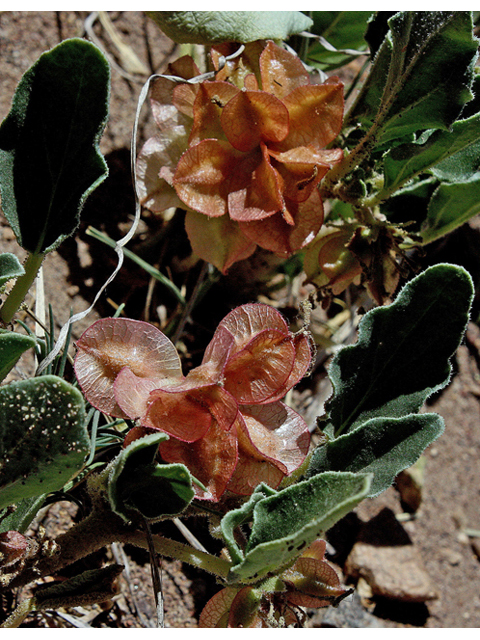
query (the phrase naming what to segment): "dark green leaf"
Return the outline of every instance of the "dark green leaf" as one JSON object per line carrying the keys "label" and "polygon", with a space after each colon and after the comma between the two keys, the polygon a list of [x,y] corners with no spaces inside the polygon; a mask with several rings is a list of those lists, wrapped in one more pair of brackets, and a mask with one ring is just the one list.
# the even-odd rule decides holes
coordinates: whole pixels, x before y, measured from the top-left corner
{"label": "dark green leaf", "polygon": [[10,384],[0,388],[0,508],[16,503],[24,498],[36,496],[61,489],[82,467],[91,445],[84,425],[86,419],[83,396],[77,389],[56,376],[43,376]]}
{"label": "dark green leaf", "polygon": [[155,462],[157,452],[160,442],[168,440],[168,436],[161,431],[135,440],[126,447],[112,462],[108,485],[108,494],[112,508],[115,512],[126,520],[130,520],[134,515],[139,513],[149,520],[154,520],[166,515],[170,516],[179,514],[185,509],[194,497],[191,474],[183,464],[159,464]]}
{"label": "dark green leaf", "polygon": [[435,190],[429,202],[426,221],[421,231],[421,235],[425,244],[431,242],[455,229],[469,220],[480,212],[480,173],[469,181],[455,184],[443,183]]}
{"label": "dark green leaf", "polygon": [[27,350],[34,347],[36,343],[35,338],[10,331],[2,329],[0,329],[0,380],[1,382],[15,365],[22,354]]}
{"label": "dark green leaf", "polygon": [[243,552],[238,545],[234,535],[234,530],[242,524],[251,520],[252,518],[254,506],[259,501],[277,492],[266,484],[262,483],[256,487],[256,488],[248,500],[240,508],[231,510],[221,519],[221,526],[222,534],[225,540],[232,562],[238,564],[243,560],[244,556]]}
{"label": "dark green leaf", "polygon": [[413,465],[428,445],[441,435],[444,428],[443,419],[436,414],[413,414],[400,418],[375,418],[366,422],[355,429],[317,448],[312,457],[308,472],[308,477],[328,471],[345,471],[375,474],[367,497],[374,497],[389,487],[399,472]]}
{"label": "dark green leaf", "polygon": [[227,42],[247,43],[262,39],[285,40],[291,35],[306,30],[312,25],[312,21],[305,15],[297,11],[146,11],[147,15],[155,21],[165,34],[177,43],[188,43],[209,44]]}
{"label": "dark green leaf", "polygon": [[371,310],[361,319],[357,344],[342,348],[333,358],[329,372],[335,393],[326,406],[330,424],[325,430],[330,436],[338,436],[375,417],[401,417],[418,411],[426,399],[435,391],[444,387],[449,380],[451,369],[449,360],[456,350],[463,335],[468,319],[473,293],[471,276],[462,267],[446,264],[439,264],[428,269],[405,285],[392,305]]}
{"label": "dark green leaf", "polygon": [[398,146],[385,155],[384,168],[385,183],[379,197],[386,197],[420,173],[432,168],[432,173],[441,180],[456,182],[470,180],[480,169],[480,113],[467,119],[458,121],[454,123],[449,131],[442,131],[438,130],[430,133],[425,141],[422,137],[416,143]]}
{"label": "dark green leaf", "polygon": [[107,176],[107,166],[99,150],[99,142],[108,114],[109,84],[109,69],[107,61],[98,48],[85,40],[72,39],[65,41],[40,57],[21,79],[14,96],[11,111],[0,127],[0,182],[3,210],[21,246],[31,253],[44,253],[53,249],[64,239],[73,233],[79,223],[79,212],[87,196]]}
{"label": "dark green leaf", "polygon": [[92,604],[111,599],[117,592],[115,581],[124,568],[122,565],[112,564],[101,568],[89,570],[66,580],[43,586],[36,590],[34,597],[34,610],[53,610],[63,607],[69,607]]}
{"label": "dark green leaf", "polygon": [[418,12],[398,12],[388,20],[390,30],[379,49],[371,72],[360,93],[348,118],[349,122],[359,121],[368,127],[375,121],[379,128],[376,138],[377,146],[417,131],[437,128],[446,130],[459,116],[463,107],[473,96],[471,89],[474,67],[477,55],[478,41],[473,35],[471,12],[460,11],[442,12],[422,11]]}
{"label": "dark green leaf", "polygon": [[13,254],[9,253],[2,253],[0,256],[0,288],[7,282],[12,279],[23,275],[25,271],[17,257]]}
{"label": "dark green leaf", "polygon": [[2,519],[0,517],[0,533],[11,530],[17,531],[21,533],[25,533],[38,512],[42,507],[45,501],[46,495],[47,494],[24,499],[16,503],[14,511]]}
{"label": "dark green leaf", "polygon": [[252,530],[243,561],[232,567],[227,580],[230,583],[240,582],[244,583],[255,582],[272,572],[277,573],[281,568],[289,565],[300,555],[302,551],[350,511],[368,494],[371,475],[334,472],[328,472],[298,483],[258,502],[254,505]]}
{"label": "dark green leaf", "polygon": [[312,11],[311,16],[314,23],[309,31],[326,39],[331,46],[340,51],[329,51],[319,43],[315,42],[309,47],[306,61],[326,71],[337,68],[347,63],[355,57],[344,50],[366,50],[366,43],[364,37],[368,21],[373,12],[369,11]]}

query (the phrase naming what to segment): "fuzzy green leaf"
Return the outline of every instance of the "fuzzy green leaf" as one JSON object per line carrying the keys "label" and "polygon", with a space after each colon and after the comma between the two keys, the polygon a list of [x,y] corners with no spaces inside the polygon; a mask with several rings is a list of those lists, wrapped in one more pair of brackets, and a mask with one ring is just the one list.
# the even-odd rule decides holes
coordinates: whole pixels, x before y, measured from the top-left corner
{"label": "fuzzy green leaf", "polygon": [[436,414],[413,414],[400,418],[375,418],[366,422],[350,432],[319,446],[314,452],[308,470],[308,477],[328,471],[347,471],[357,473],[373,473],[374,477],[367,497],[374,497],[389,487],[399,472],[413,465],[428,445],[441,435],[444,429],[443,419]]}
{"label": "fuzzy green leaf", "polygon": [[422,172],[432,168],[432,173],[441,180],[456,182],[468,180],[477,172],[480,166],[480,143],[479,139],[480,125],[480,113],[467,119],[458,121],[454,123],[449,131],[435,131],[424,141],[422,136],[416,143],[397,146],[387,153],[384,160],[384,172],[385,182],[380,197],[385,197]]}
{"label": "fuzzy green leaf", "polygon": [[16,510],[2,518],[0,513],[0,533],[13,530],[21,533],[25,533],[38,512],[42,507],[45,501],[46,494],[20,500],[15,504]]}
{"label": "fuzzy green leaf", "polygon": [[449,233],[472,218],[480,212],[480,172],[471,180],[459,183],[441,183],[431,197],[428,207],[426,220],[420,233],[425,245]]}
{"label": "fuzzy green leaf", "polygon": [[60,489],[81,469],[90,448],[90,442],[85,426],[85,413],[83,396],[77,389],[56,376],[43,376],[27,380],[15,382],[0,388],[0,508],[16,503],[20,500]]}
{"label": "fuzzy green leaf", "polygon": [[341,348],[332,361],[329,372],[335,392],[326,407],[330,423],[325,430],[329,436],[338,436],[375,417],[400,417],[417,412],[429,396],[446,385],[450,377],[451,368],[449,360],[458,347],[468,321],[473,292],[472,278],[462,267],[446,264],[440,264],[429,268],[404,286],[394,303],[389,306],[376,308],[367,313],[360,323],[357,344]]}
{"label": "fuzzy green leaf", "polygon": [[159,444],[164,441],[168,440],[168,435],[159,432],[136,439],[122,450],[112,463],[108,484],[108,493],[112,509],[125,520],[130,520],[134,514],[139,514],[152,521],[166,515],[170,516],[180,514],[193,499],[192,477],[185,465],[177,463],[171,464],[159,464],[155,462]]}
{"label": "fuzzy green leaf", "polygon": [[325,71],[333,70],[349,62],[354,56],[345,50],[366,50],[366,43],[364,37],[369,19],[372,13],[371,11],[312,11],[311,15],[314,24],[309,31],[325,38],[337,51],[328,50],[321,44],[316,42],[309,47],[306,61],[311,64]]}
{"label": "fuzzy green leaf", "polygon": [[186,43],[209,44],[229,42],[247,43],[262,39],[285,40],[291,35],[306,30],[312,25],[312,21],[305,15],[297,11],[150,11],[145,13],[153,19],[163,32],[177,43]]}
{"label": "fuzzy green leaf", "polygon": [[235,528],[246,522],[250,521],[252,517],[255,504],[266,497],[276,494],[276,491],[267,485],[262,483],[256,487],[248,501],[243,504],[240,508],[229,511],[221,520],[221,526],[222,534],[225,540],[232,562],[238,564],[243,560],[244,556],[243,552],[238,545],[235,539],[234,532]]}
{"label": "fuzzy green leaf", "polygon": [[64,607],[83,606],[109,600],[118,593],[115,582],[124,568],[122,565],[113,564],[97,569],[92,569],[65,580],[42,586],[35,593],[33,610],[54,610]]}
{"label": "fuzzy green leaf", "polygon": [[266,576],[271,572],[278,573],[279,569],[289,566],[301,553],[309,545],[352,509],[368,494],[372,475],[332,472],[328,472],[298,483],[256,503],[253,510],[253,523],[250,537],[243,561],[232,567],[227,579],[229,583],[253,583]]}
{"label": "fuzzy green leaf", "polygon": [[478,45],[478,40],[474,37],[471,12],[459,11],[430,11],[410,12],[397,12],[388,21],[389,31],[377,53],[372,70],[358,97],[355,105],[349,115],[349,122],[360,121],[368,128],[374,121],[380,125],[376,143],[380,145],[420,130],[433,129],[448,129],[460,114],[463,107],[473,96],[471,89]]}
{"label": "fuzzy green leaf", "polygon": [[109,92],[109,68],[106,59],[97,47],[82,39],[71,39],[63,42],[41,56],[22,78],[14,95],[11,111],[0,127],[0,184],[3,210],[21,246],[32,254],[43,253],[52,250],[75,230],[79,222],[79,213],[87,196],[107,176],[107,166],[99,150],[99,141],[107,119]]}
{"label": "fuzzy green leaf", "polygon": [[0,329],[0,380],[1,382],[15,365],[22,354],[27,350],[35,346],[36,341],[33,337],[12,332],[4,329]]}
{"label": "fuzzy green leaf", "polygon": [[23,267],[18,259],[14,254],[8,253],[2,253],[0,256],[0,287],[2,287],[5,283],[14,278],[17,278],[25,273]]}

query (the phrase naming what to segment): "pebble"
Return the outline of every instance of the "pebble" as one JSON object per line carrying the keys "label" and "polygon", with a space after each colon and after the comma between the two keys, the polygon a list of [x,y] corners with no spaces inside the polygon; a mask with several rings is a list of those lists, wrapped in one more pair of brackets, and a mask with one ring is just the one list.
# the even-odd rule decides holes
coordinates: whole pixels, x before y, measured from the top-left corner
{"label": "pebble", "polygon": [[373,595],[410,603],[422,603],[438,598],[438,594],[433,585],[430,577],[424,568],[422,560],[417,550],[412,543],[407,533],[395,517],[394,513],[389,509],[385,508],[376,516],[366,523],[360,532],[358,541],[354,545],[346,562],[345,571],[348,576],[355,580],[362,578],[367,582],[371,589]]}

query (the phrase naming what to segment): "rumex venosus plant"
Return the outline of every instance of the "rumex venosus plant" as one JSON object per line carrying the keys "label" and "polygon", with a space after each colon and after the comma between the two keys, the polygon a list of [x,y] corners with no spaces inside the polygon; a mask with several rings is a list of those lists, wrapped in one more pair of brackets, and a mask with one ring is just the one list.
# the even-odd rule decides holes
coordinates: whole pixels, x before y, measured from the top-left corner
{"label": "rumex venosus plant", "polygon": [[[160,553],[214,573],[220,588],[201,613],[199,626],[259,627],[302,626],[306,609],[337,604],[349,593],[325,558],[325,532],[364,498],[378,495],[442,433],[444,426],[439,415],[419,412],[426,400],[450,381],[452,357],[464,332],[473,294],[471,277],[462,267],[440,263],[411,279],[397,292],[406,264],[415,262],[414,250],[454,229],[479,211],[477,49],[470,12],[413,12],[338,14],[332,36],[337,49],[300,33],[288,48],[281,41],[308,28],[319,37],[330,24],[329,12],[312,12],[313,21],[299,12],[157,12],[151,15],[176,41],[202,43],[208,49],[210,69],[204,75],[189,55],[172,62],[167,73],[150,79],[150,102],[158,133],[144,144],[136,160],[139,200],[157,215],[172,207],[185,211],[185,228],[193,252],[225,273],[260,249],[281,257],[302,256],[306,279],[327,302],[352,284],[364,286],[377,305],[360,322],[356,344],[338,350],[328,368],[333,390],[313,439],[303,417],[290,406],[290,393],[314,365],[315,344],[307,323],[293,332],[279,310],[258,301],[236,307],[214,328],[200,364],[186,373],[175,341],[151,323],[120,317],[99,319],[78,339],[73,381],[65,372],[66,351],[41,375],[0,387],[0,590],[14,589],[46,577],[114,541],[134,544]],[[11,254],[0,255],[0,286],[17,281],[0,310],[0,372],[3,380],[25,349],[34,347],[41,359],[52,346],[9,326],[46,254],[75,230],[83,201],[107,173],[97,145],[107,114],[108,66],[98,49],[76,38],[44,54],[20,82],[10,114],[0,128],[0,179],[4,212],[28,258],[23,267]],[[110,599],[121,567],[114,564],[47,586],[19,605],[3,626],[18,626],[30,612]],[[88,515],[49,545],[28,536],[27,527],[52,493],[80,484],[88,497]],[[207,516],[213,535],[225,544],[220,556],[171,540],[150,527],[167,519]],[[364,51],[368,42],[372,65],[354,101],[337,76],[324,76]],[[170,282],[185,316],[194,308]],[[52,90],[66,99],[51,101]]]}

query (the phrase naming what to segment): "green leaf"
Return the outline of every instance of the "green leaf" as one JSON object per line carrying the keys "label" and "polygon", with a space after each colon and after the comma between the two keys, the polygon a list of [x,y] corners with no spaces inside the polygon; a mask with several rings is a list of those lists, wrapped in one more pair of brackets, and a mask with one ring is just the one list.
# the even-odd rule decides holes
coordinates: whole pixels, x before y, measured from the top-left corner
{"label": "green leaf", "polygon": [[467,119],[458,121],[454,123],[449,131],[438,131],[430,132],[426,140],[422,136],[416,143],[397,146],[385,155],[384,162],[384,171],[385,183],[379,198],[387,197],[393,192],[420,173],[432,168],[432,173],[441,180],[456,182],[468,180],[479,171],[480,163],[480,113]]}
{"label": "green leaf", "polygon": [[47,494],[24,499],[16,503],[16,509],[6,517],[0,519],[0,533],[13,530],[21,533],[25,533],[38,512],[42,508]]}
{"label": "green leaf", "polygon": [[86,419],[83,396],[77,389],[56,376],[44,376],[9,384],[0,388],[0,508],[16,503],[23,499],[59,490],[81,469],[90,447],[89,437],[84,425]]}
{"label": "green leaf", "polygon": [[0,288],[7,282],[12,279],[23,275],[25,271],[17,257],[13,254],[9,253],[2,253],[0,256]]}
{"label": "green leaf", "polygon": [[244,559],[232,568],[226,580],[231,584],[236,582],[249,583],[256,582],[270,573],[278,573],[281,568],[286,567],[296,559],[302,551],[352,509],[368,494],[371,476],[362,474],[328,472],[298,483],[256,503],[253,510],[253,524]]}
{"label": "green leaf", "polygon": [[177,43],[186,43],[209,44],[229,42],[247,43],[262,39],[285,40],[291,35],[309,29],[313,21],[300,12],[294,11],[147,11],[146,14],[153,19],[163,32]]}
{"label": "green leaf", "polygon": [[330,421],[325,431],[329,436],[338,436],[375,417],[396,418],[417,412],[428,397],[448,383],[451,371],[450,359],[458,347],[468,321],[473,292],[472,278],[462,267],[446,264],[439,264],[428,269],[407,283],[390,306],[374,308],[365,315],[360,323],[357,344],[343,348],[334,356],[329,371],[334,389],[333,398],[325,405]]}
{"label": "green leaf", "polygon": [[136,439],[130,444],[112,461],[108,484],[108,494],[113,511],[128,521],[137,513],[150,520],[158,519],[166,515],[170,516],[180,514],[193,499],[192,476],[185,465],[177,463],[171,464],[159,464],[155,462],[159,444],[169,438],[166,434],[159,432]]}
{"label": "green leaf", "polygon": [[346,64],[355,57],[346,50],[366,50],[365,34],[368,21],[372,14],[372,11],[312,11],[313,26],[308,31],[321,36],[338,51],[330,51],[320,44],[316,42],[309,47],[306,62],[327,71],[337,68]]}
{"label": "green leaf", "polygon": [[424,244],[431,242],[445,235],[469,220],[480,212],[480,173],[474,178],[465,182],[455,184],[443,183],[436,189],[431,198],[428,206],[427,217],[422,229],[421,234]]}
{"label": "green leaf", "polygon": [[221,530],[224,538],[231,558],[233,563],[239,563],[243,560],[244,556],[243,552],[238,545],[234,535],[234,530],[242,524],[251,520],[253,513],[254,506],[259,501],[277,492],[266,484],[262,483],[257,486],[247,502],[244,503],[240,508],[229,511],[221,520]]}
{"label": "green leaf", "polygon": [[0,382],[4,379],[17,362],[21,355],[27,350],[35,346],[37,341],[33,337],[12,332],[4,329],[0,329]]}
{"label": "green leaf", "polygon": [[399,472],[413,465],[428,445],[441,435],[444,429],[443,419],[436,414],[412,414],[401,418],[375,418],[366,422],[355,429],[317,448],[313,454],[307,475],[309,477],[328,471],[347,471],[357,473],[371,473],[375,474],[367,497],[374,497],[389,487]]}
{"label": "green leaf", "polygon": [[35,591],[33,610],[55,610],[59,608],[93,604],[110,599],[118,593],[115,582],[124,569],[123,565],[112,564],[101,568],[89,570],[60,582],[44,585]]}
{"label": "green leaf", "polygon": [[460,114],[463,107],[473,96],[471,88],[479,41],[473,36],[472,12],[458,11],[444,12],[421,11],[417,12],[398,12],[388,20],[390,30],[378,51],[370,74],[362,89],[348,118],[349,122],[360,121],[369,128],[375,120],[379,130],[376,136],[377,146],[420,130],[433,129],[448,129]]}
{"label": "green leaf", "polygon": [[18,243],[31,254],[44,253],[52,250],[76,230],[79,220],[79,213],[87,196],[103,181],[107,174],[107,166],[99,150],[99,141],[107,119],[109,94],[109,68],[106,59],[97,47],[82,39],[71,39],[63,42],[48,52],[44,53],[22,78],[14,95],[11,111],[0,127],[0,185],[3,211],[15,233]]}

